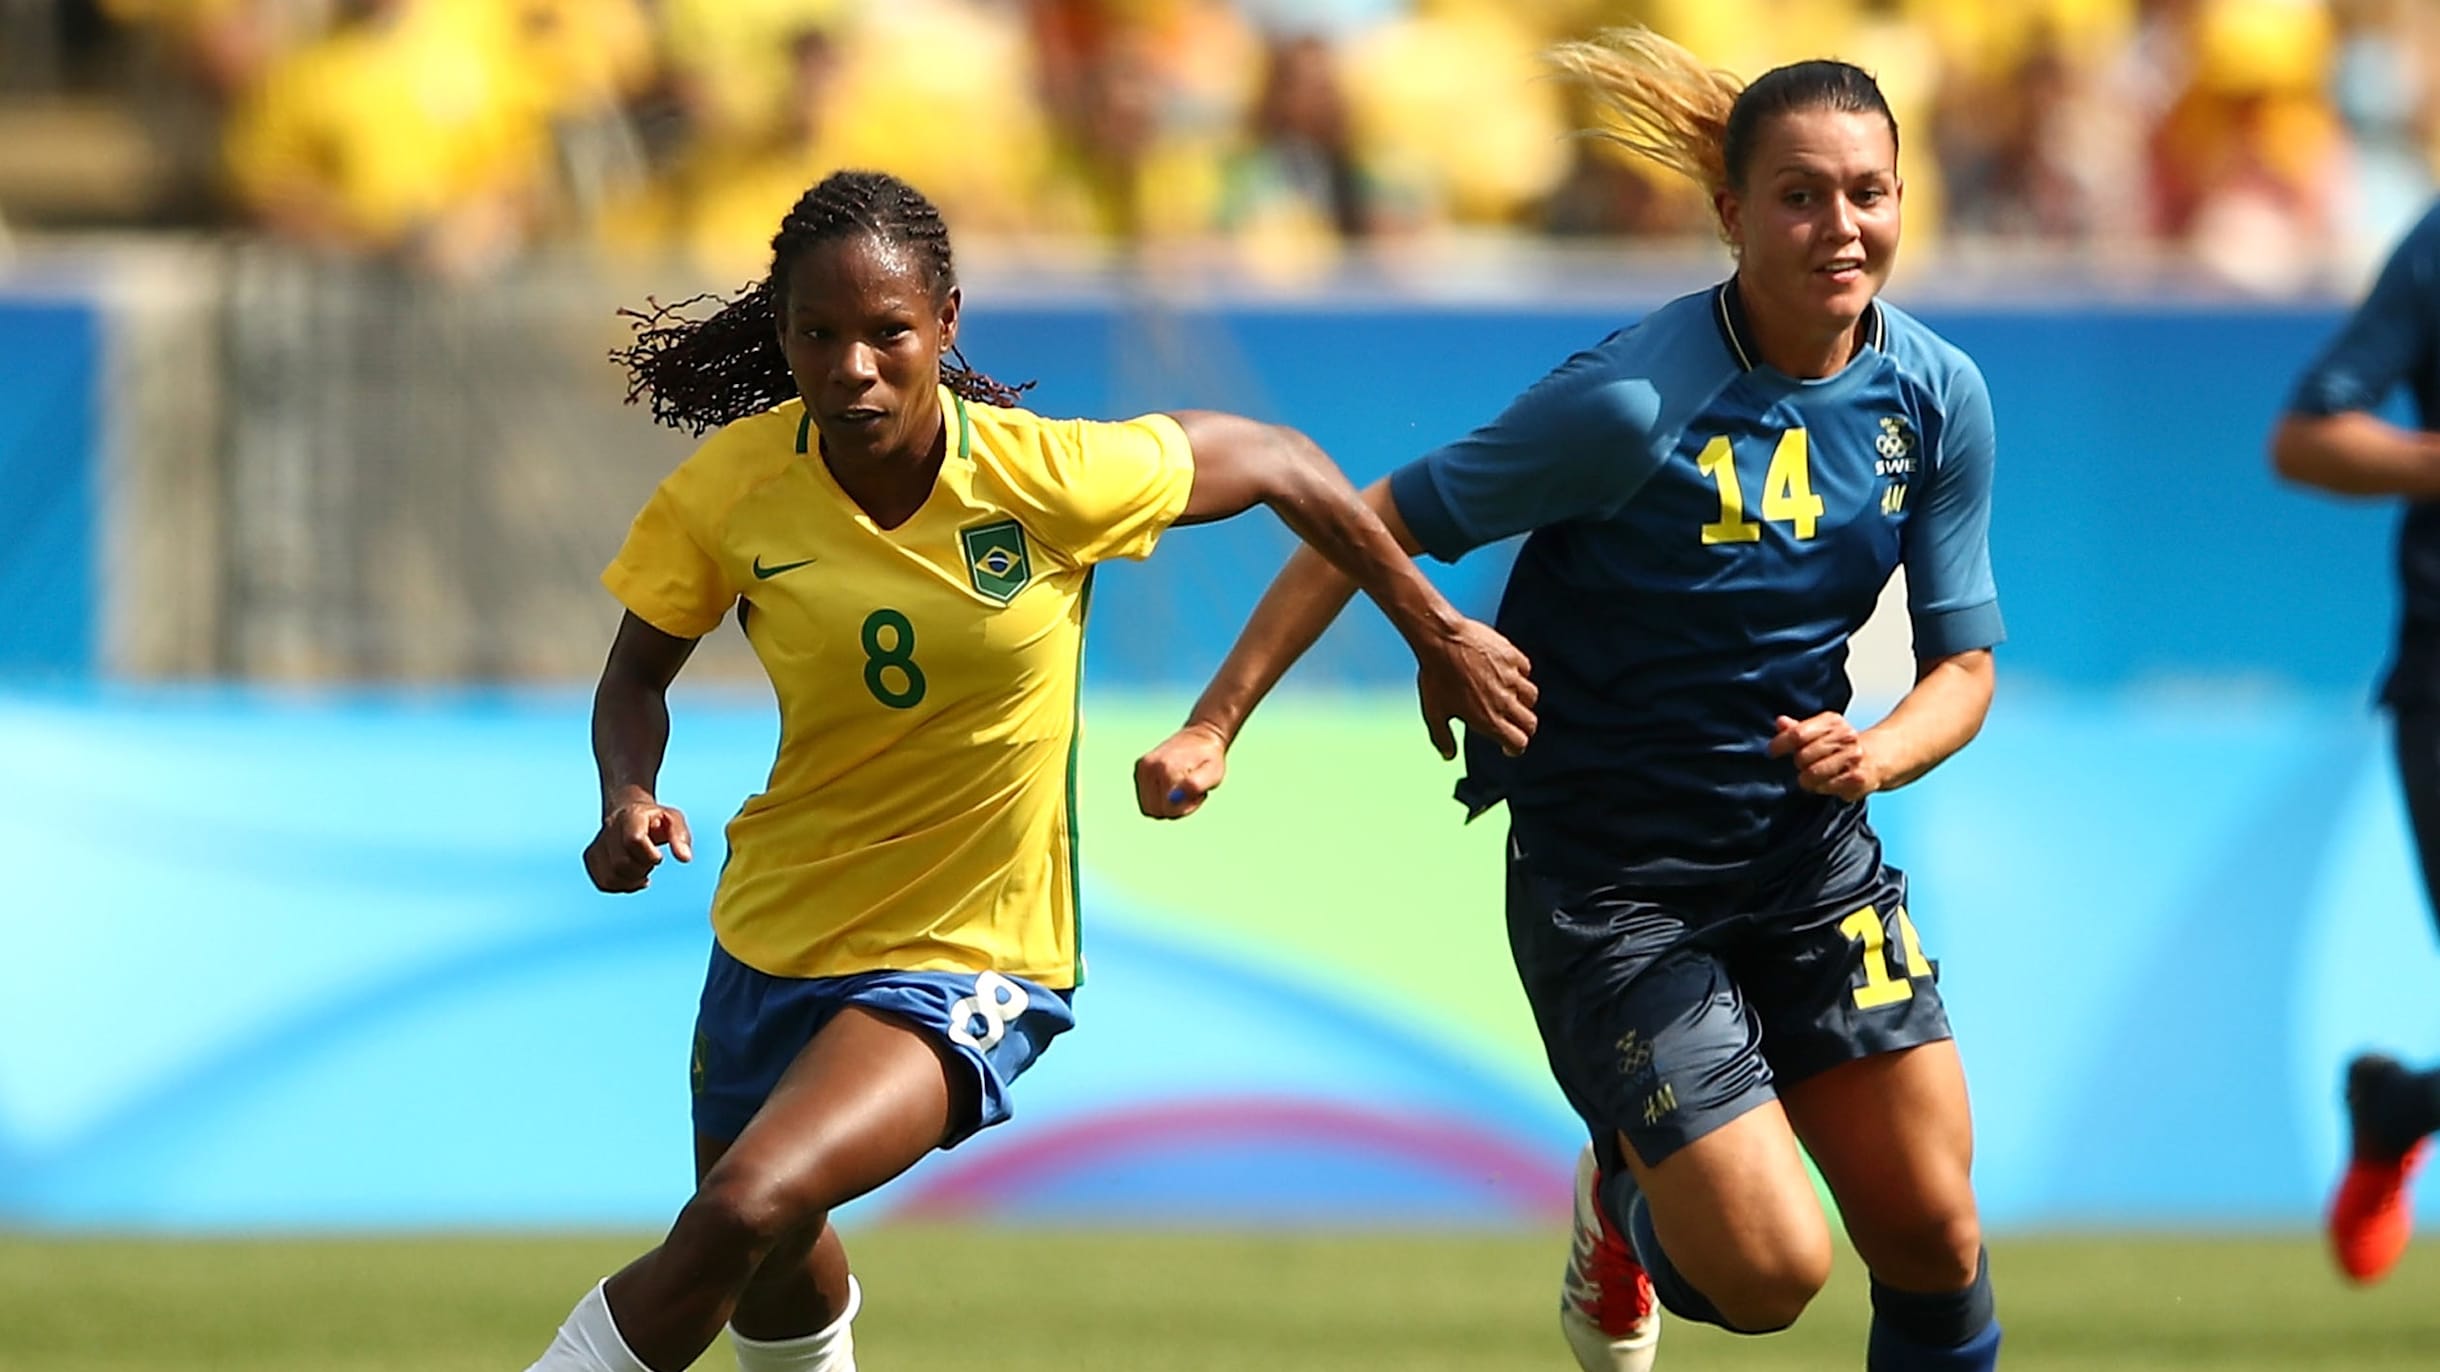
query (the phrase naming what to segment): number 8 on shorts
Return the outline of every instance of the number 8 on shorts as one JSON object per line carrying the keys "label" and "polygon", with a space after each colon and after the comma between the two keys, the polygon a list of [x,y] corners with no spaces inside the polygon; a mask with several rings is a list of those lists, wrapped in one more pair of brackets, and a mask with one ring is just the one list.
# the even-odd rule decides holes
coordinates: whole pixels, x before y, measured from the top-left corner
{"label": "number 8 on shorts", "polygon": [[976,977],[974,993],[953,1003],[950,1009],[949,1035],[957,1042],[987,1052],[1000,1043],[1007,1030],[1028,1008],[1031,999],[1024,987],[996,972],[985,972]]}

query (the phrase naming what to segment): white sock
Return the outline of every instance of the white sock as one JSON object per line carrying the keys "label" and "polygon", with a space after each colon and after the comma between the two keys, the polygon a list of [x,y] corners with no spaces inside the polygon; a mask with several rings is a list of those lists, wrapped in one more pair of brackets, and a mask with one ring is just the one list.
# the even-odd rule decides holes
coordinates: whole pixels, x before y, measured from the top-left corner
{"label": "white sock", "polygon": [[631,1352],[617,1328],[605,1299],[605,1283],[598,1283],[578,1303],[539,1360],[526,1372],[652,1372]]}
{"label": "white sock", "polygon": [[855,1372],[851,1324],[861,1305],[860,1286],[851,1275],[846,1308],[831,1324],[813,1334],[789,1340],[759,1341],[741,1336],[732,1325],[728,1331],[740,1372]]}

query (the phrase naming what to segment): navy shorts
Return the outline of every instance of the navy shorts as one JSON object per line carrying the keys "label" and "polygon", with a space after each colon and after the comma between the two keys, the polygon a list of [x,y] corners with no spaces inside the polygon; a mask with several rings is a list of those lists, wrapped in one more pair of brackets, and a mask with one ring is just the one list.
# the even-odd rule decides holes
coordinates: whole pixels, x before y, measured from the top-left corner
{"label": "navy shorts", "polygon": [[1907,907],[1906,877],[1882,862],[1879,841],[1862,823],[1819,856],[1768,880],[1632,889],[1587,878],[1582,863],[1539,860],[1511,833],[1506,909],[1512,951],[1554,1075],[1609,1163],[1620,1133],[1648,1166],[1774,1097],[1774,1082],[1793,1082],[1846,1062],[1951,1037],[1934,966],[1924,955]]}
{"label": "navy shorts", "polygon": [[695,1130],[702,1136],[726,1141],[737,1139],[806,1044],[839,1010],[852,1005],[892,1014],[937,1038],[972,1068],[977,1084],[977,1118],[952,1122],[946,1148],[1010,1117],[1009,1087],[1055,1036],[1073,1026],[1072,993],[999,973],[873,972],[807,980],[769,975],[740,962],[714,943],[698,1015],[690,1072]]}

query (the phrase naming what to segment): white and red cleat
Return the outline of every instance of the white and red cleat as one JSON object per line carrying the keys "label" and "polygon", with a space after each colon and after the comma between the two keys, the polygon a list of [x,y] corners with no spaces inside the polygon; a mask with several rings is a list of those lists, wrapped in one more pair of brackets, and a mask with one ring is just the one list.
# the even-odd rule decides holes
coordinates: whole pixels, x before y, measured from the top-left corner
{"label": "white and red cleat", "polygon": [[1600,1205],[1598,1195],[1599,1172],[1593,1148],[1588,1143],[1576,1162],[1571,1253],[1563,1278],[1560,1323],[1570,1349],[1583,1372],[1649,1372],[1654,1362],[1661,1318],[1653,1287],[1627,1240]]}

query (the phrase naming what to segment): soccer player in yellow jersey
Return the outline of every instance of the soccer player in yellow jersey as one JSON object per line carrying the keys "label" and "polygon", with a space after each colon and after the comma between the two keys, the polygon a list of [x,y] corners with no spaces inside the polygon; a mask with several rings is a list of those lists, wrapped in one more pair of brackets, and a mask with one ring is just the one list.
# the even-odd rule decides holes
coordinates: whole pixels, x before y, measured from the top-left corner
{"label": "soccer player in yellow jersey", "polygon": [[1082,627],[1095,563],[1148,554],[1164,529],[1267,506],[1372,595],[1417,652],[1426,722],[1447,757],[1452,716],[1520,750],[1531,731],[1534,690],[1512,645],[1448,607],[1321,451],[1296,432],[1216,412],[1157,413],[1122,423],[1048,420],[1013,407],[1014,393],[953,363],[961,302],[938,210],[894,176],[842,171],[810,190],[782,222],[769,279],[700,322],[657,311],[623,357],[659,419],[720,430],[661,485],[603,579],[626,608],[597,691],[592,728],[606,812],[584,864],[603,891],[641,890],[663,854],[692,858],[687,820],[653,793],[669,730],[664,694],[693,647],[734,608],[777,690],[782,734],[768,786],[736,815],[712,916],[716,939],[697,1024],[693,1069],[698,1186],[661,1245],[586,1294],[531,1372],[673,1372],[691,1366],[727,1323],[744,1372],[849,1372],[858,1292],[829,1212],[1008,1115],[1008,1084],[1069,1024],[1079,973],[1072,780]]}

